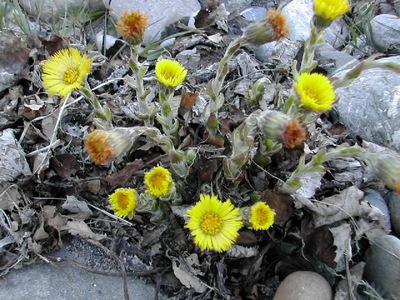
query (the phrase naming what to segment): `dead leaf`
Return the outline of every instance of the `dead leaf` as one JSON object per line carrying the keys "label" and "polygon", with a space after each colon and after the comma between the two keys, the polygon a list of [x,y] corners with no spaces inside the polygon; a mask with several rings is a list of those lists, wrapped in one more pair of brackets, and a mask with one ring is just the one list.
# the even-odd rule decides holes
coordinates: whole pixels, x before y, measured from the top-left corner
{"label": "dead leaf", "polygon": [[292,211],[293,211],[292,207],[293,199],[290,195],[274,192],[270,190],[265,190],[261,196],[262,201],[266,202],[276,213],[275,220],[275,224],[284,225],[289,219],[292,215]]}
{"label": "dead leaf", "polygon": [[67,196],[67,197],[66,201],[62,204],[62,208],[70,212],[78,215],[78,217],[83,217],[81,218],[86,219],[92,215],[92,212],[85,201],[81,201],[79,200],[74,196]]}
{"label": "dead leaf", "polygon": [[198,293],[203,293],[207,291],[207,287],[203,284],[199,278],[191,273],[189,269],[184,263],[180,262],[177,258],[171,257],[173,270],[175,275],[185,287],[190,288],[188,289],[192,288]]}
{"label": "dead leaf", "polygon": [[257,238],[253,231],[251,230],[244,230],[239,232],[239,235],[236,241],[236,244],[244,246],[252,246],[256,244],[257,242]]}
{"label": "dead leaf", "polygon": [[336,251],[335,262],[338,263],[341,258],[342,258],[345,253],[347,257],[352,257],[351,240],[351,234],[352,230],[350,224],[346,223],[342,223],[342,224],[336,227],[329,228],[332,234],[333,238],[333,243],[336,248],[335,253]]}
{"label": "dead leaf", "polygon": [[58,154],[54,156],[49,159],[49,164],[52,169],[57,173],[57,175],[64,179],[66,179],[74,175],[80,168],[79,164],[75,156],[69,153],[64,153],[62,154]]}
{"label": "dead leaf", "polygon": [[142,168],[144,164],[142,160],[137,159],[134,161],[126,164],[126,166],[120,171],[111,175],[106,176],[102,178],[102,180],[112,185],[123,186],[128,182],[135,173],[142,169]]}
{"label": "dead leaf", "polygon": [[226,251],[227,256],[235,258],[244,258],[255,257],[258,253],[259,252],[257,248],[258,247],[246,247],[238,245],[234,245],[230,247],[227,252]]}
{"label": "dead leaf", "polygon": [[76,220],[74,221],[67,221],[66,225],[61,228],[63,230],[67,230],[70,234],[74,235],[78,235],[83,237],[85,238],[89,238],[94,240],[99,241],[107,237],[104,235],[93,233],[92,231],[86,223],[82,220]]}
{"label": "dead leaf", "polygon": [[200,179],[204,182],[211,182],[216,171],[217,173],[218,169],[218,163],[216,159],[212,159],[202,158],[200,162],[199,163],[199,175]]}

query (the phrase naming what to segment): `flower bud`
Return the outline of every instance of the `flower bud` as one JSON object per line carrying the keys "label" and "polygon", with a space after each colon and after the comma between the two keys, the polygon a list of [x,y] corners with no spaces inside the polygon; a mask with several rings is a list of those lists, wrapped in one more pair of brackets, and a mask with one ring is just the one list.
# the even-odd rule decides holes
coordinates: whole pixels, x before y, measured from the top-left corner
{"label": "flower bud", "polygon": [[150,18],[137,9],[131,12],[125,11],[121,17],[117,22],[116,27],[123,37],[127,42],[133,45],[137,45],[141,44],[143,40],[144,32],[148,25],[148,18]]}
{"label": "flower bud", "polygon": [[371,161],[372,169],[389,188],[392,189],[398,193],[400,193],[400,159],[390,155],[383,155],[378,158],[369,160]]}

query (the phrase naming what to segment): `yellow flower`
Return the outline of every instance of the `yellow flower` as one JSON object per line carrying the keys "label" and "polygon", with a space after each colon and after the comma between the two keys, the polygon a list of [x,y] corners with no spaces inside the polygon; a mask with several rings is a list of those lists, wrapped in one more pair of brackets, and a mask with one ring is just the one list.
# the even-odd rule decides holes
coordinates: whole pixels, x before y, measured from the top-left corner
{"label": "yellow flower", "polygon": [[228,250],[229,247],[234,244],[238,236],[238,231],[243,225],[243,221],[239,209],[234,207],[230,200],[223,202],[219,200],[216,196],[205,195],[201,194],[200,199],[192,208],[188,210],[187,215],[189,219],[184,227],[190,229],[192,237],[194,235],[194,242],[202,251],[209,250],[214,250],[218,252],[222,252]]}
{"label": "yellow flower", "polygon": [[118,157],[128,151],[132,145],[133,140],[129,137],[123,128],[115,128],[108,131],[100,130],[96,130],[88,134],[85,141],[85,151],[88,152],[90,158],[98,165],[103,165],[108,163],[112,160]]}
{"label": "yellow flower", "polygon": [[389,188],[395,191],[400,194],[400,159],[391,155],[382,155],[372,160],[372,169]]}
{"label": "yellow flower", "polygon": [[137,205],[137,193],[135,189],[117,188],[113,194],[109,195],[109,201],[111,205],[111,209],[114,210],[114,214],[119,217],[123,218],[127,217],[132,218],[135,212],[135,209]]}
{"label": "yellow flower", "polygon": [[314,8],[316,20],[317,24],[323,27],[328,27],[331,22],[336,19],[344,15],[350,8],[348,0],[314,0]]}
{"label": "yellow flower", "polygon": [[147,192],[154,196],[158,197],[167,196],[171,192],[174,187],[174,183],[171,176],[170,172],[166,169],[160,166],[157,166],[152,168],[149,172],[145,172],[144,182],[147,187]]}
{"label": "yellow flower", "polygon": [[276,213],[267,204],[263,202],[257,202],[251,207],[250,214],[250,220],[251,227],[249,228],[256,230],[266,230],[270,228],[274,223]]}
{"label": "yellow flower", "polygon": [[330,81],[327,77],[321,74],[316,73],[310,74],[306,73],[302,73],[298,78],[294,86],[300,98],[300,106],[310,111],[326,111],[330,110],[333,106],[335,98],[335,94],[333,86]]}
{"label": "yellow flower", "polygon": [[246,28],[244,32],[243,37],[248,44],[259,45],[270,42],[275,41],[287,36],[289,34],[289,30],[287,25],[286,18],[279,10],[271,9],[267,14],[260,22],[254,23],[250,25]]}
{"label": "yellow flower", "polygon": [[121,34],[125,40],[134,45],[137,45],[141,43],[143,39],[144,32],[148,25],[148,21],[149,17],[145,15],[139,10],[135,10],[131,12],[125,11],[121,17],[117,22],[116,27]]}
{"label": "yellow flower", "polygon": [[178,61],[167,59],[162,59],[156,63],[155,70],[157,80],[167,88],[174,88],[183,82],[185,78],[187,73],[187,69],[181,65]]}
{"label": "yellow flower", "polygon": [[50,95],[58,94],[63,97],[67,96],[70,93],[83,87],[84,81],[91,70],[92,59],[85,54],[81,54],[76,48],[67,48],[58,51],[49,59],[41,64],[43,72],[42,77],[43,85]]}

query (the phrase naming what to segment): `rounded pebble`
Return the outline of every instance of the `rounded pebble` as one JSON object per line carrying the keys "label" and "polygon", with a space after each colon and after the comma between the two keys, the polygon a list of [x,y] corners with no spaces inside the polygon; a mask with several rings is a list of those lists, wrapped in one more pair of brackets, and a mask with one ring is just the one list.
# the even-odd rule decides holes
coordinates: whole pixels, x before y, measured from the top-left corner
{"label": "rounded pebble", "polygon": [[296,271],[285,278],[279,286],[277,291],[273,299],[276,300],[332,300],[332,290],[329,284],[325,278],[319,274],[314,272],[308,271]]}

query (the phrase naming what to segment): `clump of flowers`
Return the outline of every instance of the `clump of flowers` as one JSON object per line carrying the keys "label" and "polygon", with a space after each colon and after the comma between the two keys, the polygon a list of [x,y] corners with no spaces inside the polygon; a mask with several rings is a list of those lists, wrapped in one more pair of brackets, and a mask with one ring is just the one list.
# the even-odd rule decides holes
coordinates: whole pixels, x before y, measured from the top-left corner
{"label": "clump of flowers", "polygon": [[254,45],[259,45],[270,42],[275,41],[287,36],[289,34],[289,30],[287,26],[286,18],[279,10],[271,9],[263,19],[259,22],[249,25],[245,30],[243,37],[246,43]]}
{"label": "clump of flowers", "polygon": [[301,73],[297,79],[294,85],[296,91],[300,99],[300,106],[309,111],[313,111],[317,112],[328,111],[332,109],[336,95],[335,96],[334,88],[329,79],[325,76],[321,74],[315,73],[310,74],[308,73]]}
{"label": "clump of flowers", "polygon": [[109,202],[113,211],[116,216],[123,218],[127,218],[131,219],[135,213],[135,209],[137,206],[137,194],[136,190],[131,188],[129,189],[121,188],[117,188],[113,194],[109,195]]}
{"label": "clump of flowers", "polygon": [[200,199],[192,208],[188,210],[187,215],[189,219],[185,225],[185,227],[189,229],[194,239],[194,243],[203,251],[210,250],[214,250],[218,252],[223,252],[229,249],[235,242],[238,236],[238,231],[243,225],[243,221],[239,209],[234,207],[230,200],[223,202],[219,200],[217,196],[213,196],[201,194]]}
{"label": "clump of flowers", "polygon": [[163,85],[168,88],[175,88],[183,82],[186,77],[187,69],[178,62],[179,61],[168,59],[162,59],[156,63],[155,70],[156,75],[156,79]]}
{"label": "clump of flowers", "polygon": [[251,206],[250,211],[250,219],[249,217],[250,228],[256,230],[268,230],[274,223],[276,214],[274,210],[271,209],[269,205],[265,203],[260,201]]}
{"label": "clump of flowers", "polygon": [[164,197],[169,195],[174,189],[174,183],[171,174],[168,170],[161,166],[156,166],[149,171],[145,173],[144,182],[147,188],[146,192],[156,197]]}
{"label": "clump of flowers", "polygon": [[328,27],[331,22],[336,19],[344,15],[350,8],[348,0],[314,0],[315,21],[314,21],[316,26],[324,27]]}
{"label": "clump of flowers", "polygon": [[89,155],[89,157],[93,160],[95,164],[99,165],[103,165],[108,163],[114,159],[124,154],[131,148],[133,141],[131,138],[127,137],[125,130],[121,128],[117,128],[110,130],[95,130],[87,135],[85,142],[85,150]]}
{"label": "clump of flowers", "polygon": [[85,54],[81,54],[76,48],[69,47],[71,48],[62,49],[58,51],[49,59],[42,63],[42,71],[43,69],[42,77],[43,85],[50,95],[58,94],[62,97],[66,97],[70,93],[83,87],[85,79],[92,69],[91,65],[92,59]]}
{"label": "clump of flowers", "polygon": [[144,31],[148,26],[148,21],[149,17],[141,12],[140,10],[135,10],[130,12],[126,11],[122,15],[117,22],[116,27],[121,34],[125,40],[133,45],[139,45],[143,40]]}

